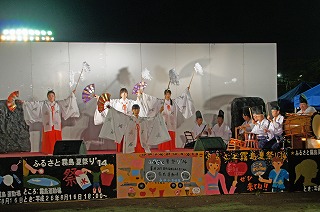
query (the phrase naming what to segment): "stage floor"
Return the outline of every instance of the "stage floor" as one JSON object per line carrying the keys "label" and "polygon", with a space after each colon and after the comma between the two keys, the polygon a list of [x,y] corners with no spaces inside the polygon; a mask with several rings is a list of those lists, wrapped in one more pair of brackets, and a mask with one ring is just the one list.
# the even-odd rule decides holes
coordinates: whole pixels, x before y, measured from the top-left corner
{"label": "stage floor", "polygon": [[[0,153],[0,158],[15,157],[26,157],[43,156],[47,156],[49,155],[39,152],[9,152],[7,153]],[[87,155],[91,155],[100,154],[98,155],[105,154],[121,154],[123,153],[118,153],[114,150],[89,150],[88,152],[87,150]],[[193,152],[193,149],[190,149],[178,148],[171,151],[172,152]],[[151,149],[151,152],[163,152],[163,151],[156,149]]]}

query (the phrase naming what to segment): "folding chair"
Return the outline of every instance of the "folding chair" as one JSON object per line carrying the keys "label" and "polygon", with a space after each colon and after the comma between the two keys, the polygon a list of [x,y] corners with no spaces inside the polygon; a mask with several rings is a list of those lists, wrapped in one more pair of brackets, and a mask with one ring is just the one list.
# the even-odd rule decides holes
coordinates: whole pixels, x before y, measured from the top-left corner
{"label": "folding chair", "polygon": [[184,133],[186,140],[186,142],[184,144],[184,148],[193,148],[195,141],[196,141],[193,136],[191,132],[189,131],[185,131]]}

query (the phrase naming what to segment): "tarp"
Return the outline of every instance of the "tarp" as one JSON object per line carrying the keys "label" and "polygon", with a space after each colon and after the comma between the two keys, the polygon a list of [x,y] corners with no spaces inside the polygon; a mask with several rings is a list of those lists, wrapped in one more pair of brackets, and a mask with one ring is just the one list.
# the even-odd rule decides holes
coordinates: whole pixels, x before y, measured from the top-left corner
{"label": "tarp", "polygon": [[[320,107],[320,84],[302,93],[307,97],[308,104],[311,106],[318,107]],[[299,101],[299,96],[301,95],[296,95],[294,98],[294,106],[295,108],[299,107],[300,102]]]}
{"label": "tarp", "polygon": [[307,82],[301,82],[301,83],[297,85],[297,86],[286,93],[279,97],[278,98],[278,103],[281,109],[281,112],[286,112],[290,113],[294,112],[294,97],[299,94],[300,94],[317,85],[317,83]]}

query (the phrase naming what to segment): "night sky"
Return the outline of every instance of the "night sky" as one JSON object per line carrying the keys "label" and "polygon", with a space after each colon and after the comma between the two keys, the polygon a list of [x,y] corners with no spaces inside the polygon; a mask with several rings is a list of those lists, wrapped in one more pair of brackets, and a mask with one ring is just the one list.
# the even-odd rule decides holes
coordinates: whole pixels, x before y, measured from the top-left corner
{"label": "night sky", "polygon": [[51,29],[54,33],[56,41],[75,42],[128,42],[147,43],[151,42],[164,43],[253,43],[265,42],[277,43],[278,53],[278,63],[290,59],[307,59],[318,58],[320,54],[320,13],[320,1],[250,1],[204,1],[198,0],[191,3],[181,0],[130,0],[126,1],[118,0],[110,1],[104,0],[0,0],[0,28],[25,26],[35,28]]}

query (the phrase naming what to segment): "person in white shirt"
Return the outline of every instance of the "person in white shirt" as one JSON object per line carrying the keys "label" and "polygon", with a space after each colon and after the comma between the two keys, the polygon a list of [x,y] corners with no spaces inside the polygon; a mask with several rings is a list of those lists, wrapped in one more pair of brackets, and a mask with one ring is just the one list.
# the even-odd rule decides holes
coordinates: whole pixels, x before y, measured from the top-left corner
{"label": "person in white shirt", "polygon": [[271,125],[273,125],[273,139],[277,140],[276,141],[272,146],[271,149],[275,150],[279,149],[280,143],[283,144],[283,135],[282,137],[283,131],[283,124],[284,118],[280,113],[280,108],[279,106],[275,106],[271,108],[272,118],[268,115],[267,118],[270,122]]}
{"label": "person in white shirt", "polygon": [[217,124],[214,125],[212,129],[211,137],[221,137],[225,143],[227,146],[229,142],[231,137],[232,132],[231,131],[228,125],[224,123],[224,112],[221,110],[219,110],[217,120]]}
{"label": "person in white shirt", "polygon": [[272,140],[273,136],[273,127],[267,119],[265,118],[262,106],[257,106],[252,108],[253,112],[253,116],[254,118],[253,122],[255,125],[253,128],[251,132],[255,134],[257,134],[256,135],[258,142],[258,147],[261,149],[266,149],[269,145],[270,147],[274,144],[268,143]]}
{"label": "person in white shirt", "polygon": [[196,111],[196,123],[193,129],[192,133],[193,137],[195,140],[199,138],[200,137],[208,137],[212,132],[210,128],[209,129],[208,124],[203,123],[203,120],[202,115],[200,111]]}
{"label": "person in white shirt", "polygon": [[300,104],[300,109],[297,113],[297,114],[302,115],[311,115],[316,112],[318,111],[313,107],[308,105],[307,99],[305,95],[303,94],[301,94],[299,98]]}

